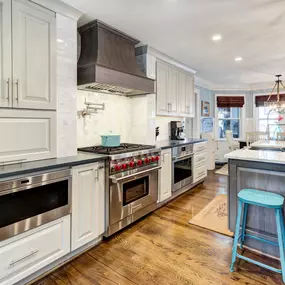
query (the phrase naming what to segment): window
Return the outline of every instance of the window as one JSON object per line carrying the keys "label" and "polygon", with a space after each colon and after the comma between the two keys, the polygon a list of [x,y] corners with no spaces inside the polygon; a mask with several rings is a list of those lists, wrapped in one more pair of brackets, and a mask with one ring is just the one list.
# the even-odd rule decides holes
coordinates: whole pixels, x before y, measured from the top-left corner
{"label": "window", "polygon": [[[270,114],[269,113],[270,109],[267,107],[262,106],[256,108],[257,118],[257,127],[258,131],[266,132],[267,130],[267,124],[269,124],[270,138],[272,139],[276,139],[277,133],[280,132],[285,132],[285,122],[284,115],[281,115],[276,112],[272,111]],[[268,113],[269,117],[268,121],[267,122]]]}
{"label": "window", "polygon": [[233,136],[233,138],[240,138],[241,126],[241,108],[237,107],[227,107],[225,108],[221,107],[217,107],[217,112],[218,126],[218,132],[217,134],[218,138],[222,139],[226,138],[226,130],[232,130]]}

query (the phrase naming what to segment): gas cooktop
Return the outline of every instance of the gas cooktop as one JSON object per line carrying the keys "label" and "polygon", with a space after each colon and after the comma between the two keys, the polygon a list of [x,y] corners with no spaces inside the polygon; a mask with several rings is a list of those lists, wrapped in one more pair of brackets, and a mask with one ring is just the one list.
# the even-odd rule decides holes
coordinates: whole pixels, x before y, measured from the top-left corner
{"label": "gas cooktop", "polygon": [[142,150],[151,149],[155,148],[155,146],[149,145],[135,144],[127,143],[123,143],[119,146],[115,147],[105,147],[100,145],[98,146],[93,146],[89,147],[79,148],[78,151],[90,152],[99,154],[103,154],[110,155],[119,154],[136,151]]}

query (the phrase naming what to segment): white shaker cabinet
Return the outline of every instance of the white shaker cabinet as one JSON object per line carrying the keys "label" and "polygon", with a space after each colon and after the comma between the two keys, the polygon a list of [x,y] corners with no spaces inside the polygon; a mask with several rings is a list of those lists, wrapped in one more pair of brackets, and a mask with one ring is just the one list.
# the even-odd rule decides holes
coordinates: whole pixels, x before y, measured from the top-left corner
{"label": "white shaker cabinet", "polygon": [[195,107],[194,86],[194,78],[193,76],[182,71],[179,71],[179,75],[178,94],[179,110],[178,115],[182,117],[194,117],[195,115]]}
{"label": "white shaker cabinet", "polygon": [[171,148],[167,149],[165,149],[161,151],[161,167],[162,167],[159,173],[159,186],[158,201],[159,203],[171,197],[172,193],[172,165]]}
{"label": "white shaker cabinet", "polygon": [[185,98],[186,112],[186,117],[195,117],[195,95],[194,76],[189,74],[186,74],[186,89],[185,87],[186,94]]}
{"label": "white shaker cabinet", "polygon": [[177,102],[178,94],[178,73],[176,69],[167,64],[163,62],[158,60],[157,63],[157,115],[177,116],[178,110],[178,100]]}
{"label": "white shaker cabinet", "polygon": [[96,163],[74,167],[72,170],[72,223],[72,251],[90,242],[105,232],[105,179],[104,162],[98,162]]}
{"label": "white shaker cabinet", "polygon": [[38,5],[32,3],[26,0],[12,0],[12,25],[13,51],[12,55],[13,69],[13,106],[20,108],[45,109],[56,109],[56,94],[55,90],[56,70],[55,66],[56,62],[56,20],[55,13]]}
{"label": "white shaker cabinet", "polygon": [[46,159],[56,157],[56,113],[52,111],[21,110],[18,109],[0,109],[0,132],[1,136],[0,143],[0,165],[5,164],[20,162],[20,161]]}
{"label": "white shaker cabinet", "polygon": [[193,75],[159,60],[157,60],[157,115],[168,116],[193,117],[195,116],[195,106],[194,83],[194,77]]}
{"label": "white shaker cabinet", "polygon": [[168,65],[160,61],[157,61],[157,115],[169,115],[170,107],[170,103],[168,99]]}
{"label": "white shaker cabinet", "polygon": [[12,44],[11,37],[11,0],[0,0],[0,15],[1,21],[0,30],[1,28],[0,37],[0,67],[1,65],[0,74],[0,107],[11,107],[12,105],[11,79],[11,55],[12,49],[11,42]]}
{"label": "white shaker cabinet", "polygon": [[6,240],[0,242],[0,285],[12,285],[30,275],[41,269],[69,253],[70,251],[70,217],[69,215],[49,223]]}

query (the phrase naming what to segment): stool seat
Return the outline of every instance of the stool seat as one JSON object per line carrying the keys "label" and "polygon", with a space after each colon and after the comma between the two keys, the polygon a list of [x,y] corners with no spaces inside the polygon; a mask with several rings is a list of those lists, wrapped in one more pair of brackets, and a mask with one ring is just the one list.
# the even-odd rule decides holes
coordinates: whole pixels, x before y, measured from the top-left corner
{"label": "stool seat", "polygon": [[251,189],[243,189],[238,193],[238,197],[242,202],[250,204],[268,208],[279,208],[283,207],[284,199],[284,197],[278,194],[273,193],[259,190]]}

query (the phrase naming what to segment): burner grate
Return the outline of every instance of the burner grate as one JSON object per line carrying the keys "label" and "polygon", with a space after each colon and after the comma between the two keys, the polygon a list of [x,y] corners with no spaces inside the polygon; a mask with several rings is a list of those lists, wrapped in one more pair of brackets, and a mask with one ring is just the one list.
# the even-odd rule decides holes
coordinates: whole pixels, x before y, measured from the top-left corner
{"label": "burner grate", "polygon": [[96,146],[81,148],[78,149],[79,151],[90,152],[94,153],[110,155],[117,154],[134,151],[148,149],[154,148],[154,146],[149,145],[135,144],[127,143],[123,143],[119,146],[115,147],[106,147],[99,145],[100,146]]}

